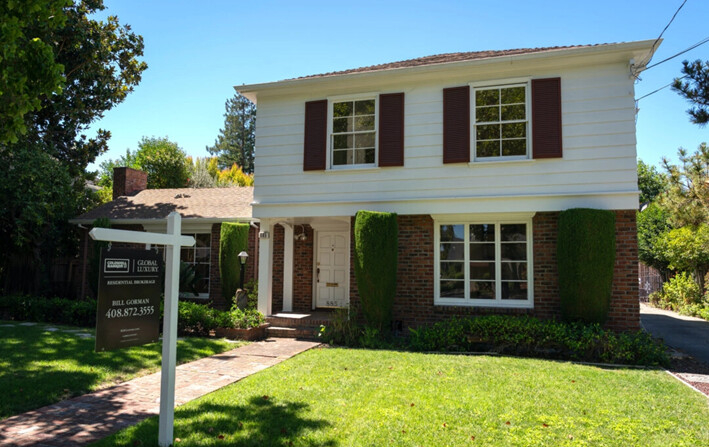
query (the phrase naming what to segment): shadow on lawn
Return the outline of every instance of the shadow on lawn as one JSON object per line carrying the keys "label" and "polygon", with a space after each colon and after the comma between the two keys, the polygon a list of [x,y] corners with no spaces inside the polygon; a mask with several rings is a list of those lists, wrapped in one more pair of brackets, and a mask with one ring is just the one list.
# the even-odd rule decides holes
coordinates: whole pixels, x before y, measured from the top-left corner
{"label": "shadow on lawn", "polygon": [[[335,447],[339,444],[334,440],[307,441],[301,438],[305,431],[322,429],[331,425],[328,421],[304,417],[308,405],[302,402],[280,402],[255,395],[246,405],[219,404],[212,402],[208,402],[182,409],[177,409],[175,416],[176,425],[174,437],[182,439],[176,446],[210,445],[220,441],[226,445],[243,447],[250,446],[280,446],[301,445]],[[158,418],[154,417],[138,427],[129,439],[121,439],[122,445],[110,439],[100,445],[157,446]],[[220,440],[220,435],[227,439]]]}

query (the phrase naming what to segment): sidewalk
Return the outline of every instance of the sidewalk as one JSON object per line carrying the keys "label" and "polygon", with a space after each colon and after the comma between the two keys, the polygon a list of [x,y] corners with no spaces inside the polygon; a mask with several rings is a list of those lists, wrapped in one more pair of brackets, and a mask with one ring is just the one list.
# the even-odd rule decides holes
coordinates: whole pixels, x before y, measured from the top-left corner
{"label": "sidewalk", "polygon": [[[65,447],[86,445],[159,413],[160,371],[153,374],[134,379],[109,388],[64,401],[0,421],[0,447]],[[318,345],[318,343],[293,339],[269,339],[216,355],[178,366],[176,376],[175,404],[180,405],[216,390],[283,361]]]}

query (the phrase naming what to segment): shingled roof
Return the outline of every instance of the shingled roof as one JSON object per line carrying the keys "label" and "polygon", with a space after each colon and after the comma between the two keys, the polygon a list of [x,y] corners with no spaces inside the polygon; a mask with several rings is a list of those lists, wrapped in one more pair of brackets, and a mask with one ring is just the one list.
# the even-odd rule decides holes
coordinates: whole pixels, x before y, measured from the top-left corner
{"label": "shingled roof", "polygon": [[592,45],[555,46],[551,47],[529,48],[499,50],[449,53],[434,55],[394,62],[375,65],[320,74],[304,76],[292,79],[302,79],[317,78],[359,73],[389,70],[403,68],[459,62],[500,57],[518,55],[556,51],[560,50],[604,46],[613,44],[596,44]]}
{"label": "shingled roof", "polygon": [[178,211],[183,218],[200,218],[217,220],[248,219],[252,217],[251,203],[253,199],[253,187],[231,187],[229,188],[208,188],[150,189],[144,190],[132,196],[122,196],[110,202],[93,209],[71,220],[75,223],[90,223],[99,218],[107,218],[113,221],[165,219],[171,211]]}

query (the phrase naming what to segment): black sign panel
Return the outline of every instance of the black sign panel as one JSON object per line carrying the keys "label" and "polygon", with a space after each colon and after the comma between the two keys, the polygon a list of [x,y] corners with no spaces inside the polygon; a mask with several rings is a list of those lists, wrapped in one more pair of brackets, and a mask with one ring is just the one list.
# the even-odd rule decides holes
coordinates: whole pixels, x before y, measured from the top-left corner
{"label": "black sign panel", "polygon": [[95,350],[98,352],[145,344],[158,341],[159,335],[160,302],[163,289],[163,281],[164,263],[161,255],[152,250],[128,249],[102,249],[101,254],[98,295],[96,338]]}

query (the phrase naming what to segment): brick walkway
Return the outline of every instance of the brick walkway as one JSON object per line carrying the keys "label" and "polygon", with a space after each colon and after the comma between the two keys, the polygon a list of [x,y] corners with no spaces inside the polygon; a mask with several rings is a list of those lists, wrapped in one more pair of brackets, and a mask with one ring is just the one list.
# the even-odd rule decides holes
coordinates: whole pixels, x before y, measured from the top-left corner
{"label": "brick walkway", "polygon": [[[134,379],[106,389],[64,401],[0,421],[0,446],[25,447],[58,447],[81,446],[100,439],[151,416],[159,414],[160,372]],[[175,403],[180,405],[262,370],[318,345],[314,342],[291,339],[270,339],[182,365],[177,366]]]}

